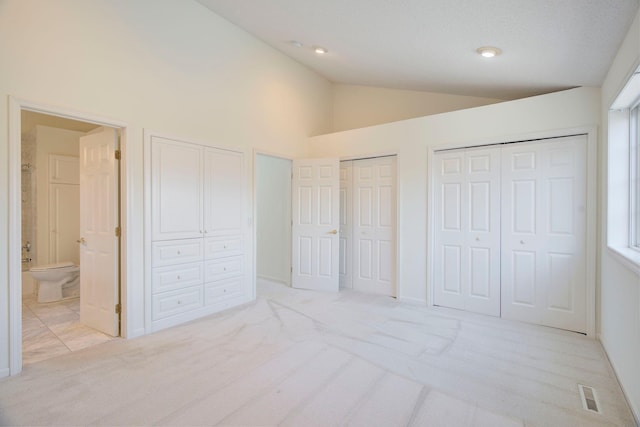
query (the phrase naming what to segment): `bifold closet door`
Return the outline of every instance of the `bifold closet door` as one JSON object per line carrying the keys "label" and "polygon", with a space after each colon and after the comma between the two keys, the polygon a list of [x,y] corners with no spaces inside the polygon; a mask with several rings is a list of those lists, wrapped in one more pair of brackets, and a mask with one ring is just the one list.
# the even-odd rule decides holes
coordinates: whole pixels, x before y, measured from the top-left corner
{"label": "bifold closet door", "polygon": [[352,210],[352,177],[353,161],[349,160],[340,162],[340,217],[339,240],[340,261],[339,262],[339,282],[341,288],[353,288],[352,277]]}
{"label": "bifold closet door", "polygon": [[538,142],[505,145],[502,150],[502,317],[586,333],[586,159],[587,137],[583,135]]}
{"label": "bifold closet door", "polygon": [[434,216],[435,243],[434,248],[434,304],[500,317],[500,150],[496,147],[487,149],[470,149],[436,153],[435,157],[434,190],[435,209]]}
{"label": "bifold closet door", "polygon": [[353,288],[360,291],[392,296],[396,296],[395,276],[396,272],[396,156],[359,160],[354,160],[352,164],[353,194],[353,224],[352,228],[353,244],[353,270],[352,274]]}

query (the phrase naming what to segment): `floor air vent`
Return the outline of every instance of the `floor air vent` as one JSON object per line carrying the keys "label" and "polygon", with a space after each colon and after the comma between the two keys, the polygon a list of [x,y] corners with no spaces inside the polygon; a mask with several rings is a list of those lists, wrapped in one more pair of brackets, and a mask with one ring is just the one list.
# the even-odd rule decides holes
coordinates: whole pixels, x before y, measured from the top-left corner
{"label": "floor air vent", "polygon": [[584,409],[597,413],[601,413],[597,396],[595,389],[591,387],[579,384],[578,386],[580,393],[582,402]]}

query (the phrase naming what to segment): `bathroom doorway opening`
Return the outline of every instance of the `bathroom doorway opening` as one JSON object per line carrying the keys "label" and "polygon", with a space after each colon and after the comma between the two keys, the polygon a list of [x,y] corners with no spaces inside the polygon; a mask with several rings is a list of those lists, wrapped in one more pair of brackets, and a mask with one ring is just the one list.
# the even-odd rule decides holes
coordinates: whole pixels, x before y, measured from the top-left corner
{"label": "bathroom doorway opening", "polygon": [[[10,340],[11,374],[19,373],[23,365],[102,343],[121,335],[121,240],[122,235],[120,194],[121,182],[120,159],[120,140],[125,128],[111,125],[99,120],[87,120],[77,116],[21,106],[18,138],[13,132],[10,141],[14,150],[10,162],[19,162],[19,169],[13,164],[11,187],[19,196],[10,222],[17,230],[10,238],[10,315],[11,319]],[[39,295],[41,280],[34,280],[36,275],[40,278],[53,277],[47,284],[59,290]]]}

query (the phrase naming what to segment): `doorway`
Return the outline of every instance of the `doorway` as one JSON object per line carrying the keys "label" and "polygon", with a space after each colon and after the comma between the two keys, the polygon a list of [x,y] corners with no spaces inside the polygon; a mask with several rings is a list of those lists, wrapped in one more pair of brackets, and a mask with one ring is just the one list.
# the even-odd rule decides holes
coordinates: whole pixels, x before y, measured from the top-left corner
{"label": "doorway", "polygon": [[280,283],[291,286],[291,186],[292,160],[280,157],[264,154],[256,154],[255,159],[256,217],[256,275],[258,279]]}
{"label": "doorway", "polygon": [[[304,159],[295,161],[258,153],[255,158],[256,218],[256,278],[292,285],[292,275],[296,275],[295,287],[322,290],[336,290],[343,288],[397,297],[397,245],[396,240],[397,218],[397,190],[396,155],[391,155],[336,162],[336,173],[332,173],[331,159]],[[322,235],[315,244],[313,237],[296,235],[296,227],[308,226],[317,222]],[[323,287],[320,282],[333,276],[333,268],[337,268],[335,285]],[[336,261],[329,260],[334,236],[338,238]],[[332,203],[339,207],[334,216],[327,204],[332,199],[334,180],[336,198]],[[316,174],[325,180],[315,188],[313,182],[300,182],[305,177],[312,181]],[[335,217],[339,219],[333,226],[329,218]],[[310,283],[301,283],[301,276]],[[358,239],[353,235],[354,229],[358,234]],[[360,198],[354,202],[356,192]],[[354,168],[357,179],[353,180]]]}
{"label": "doorway", "polygon": [[[120,335],[120,235],[119,162],[112,160],[113,180],[105,185],[111,190],[108,196],[92,201],[93,205],[81,201],[93,199],[85,194],[106,194],[95,187],[87,189],[85,184],[95,181],[85,174],[81,177],[83,159],[98,159],[97,155],[89,155],[81,140],[104,129],[113,136],[111,146],[115,149],[124,128],[101,120],[85,119],[81,115],[69,114],[11,99],[10,118],[10,194],[11,206],[9,218],[10,232],[9,275],[10,279],[9,298],[10,333],[9,337],[10,375],[20,373],[23,364],[45,359],[49,354],[61,354],[62,350],[71,351],[109,340]],[[86,254],[77,247],[90,246],[77,228],[83,216],[81,206],[99,214],[90,217],[104,217],[109,205],[113,208],[112,222],[118,226],[111,229],[113,262],[109,267],[113,287],[107,293],[116,304],[109,303],[109,313],[114,325],[103,333],[95,330],[96,326],[85,310],[95,302],[96,286],[104,281],[92,279],[103,273],[104,269],[96,274],[96,268],[101,262],[88,262]],[[34,280],[29,270],[41,266],[47,273],[59,269],[74,271],[81,280],[64,280],[60,294],[53,297],[49,295],[38,302],[38,285],[45,279]],[[95,228],[96,221],[92,219],[83,225],[85,232]],[[22,337],[36,341],[24,342]]]}

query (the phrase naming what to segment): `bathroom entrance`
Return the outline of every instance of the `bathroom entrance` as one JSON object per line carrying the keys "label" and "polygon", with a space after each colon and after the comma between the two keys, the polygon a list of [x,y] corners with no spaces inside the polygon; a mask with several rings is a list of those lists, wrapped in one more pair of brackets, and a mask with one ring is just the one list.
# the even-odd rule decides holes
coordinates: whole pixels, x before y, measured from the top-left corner
{"label": "bathroom entrance", "polygon": [[119,275],[120,271],[119,137],[120,129],[26,110],[21,110],[21,177],[22,305],[22,361],[27,364],[104,342],[120,335]]}

